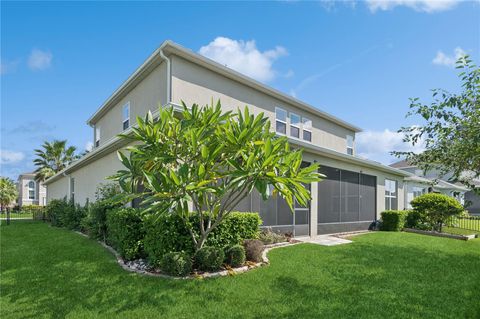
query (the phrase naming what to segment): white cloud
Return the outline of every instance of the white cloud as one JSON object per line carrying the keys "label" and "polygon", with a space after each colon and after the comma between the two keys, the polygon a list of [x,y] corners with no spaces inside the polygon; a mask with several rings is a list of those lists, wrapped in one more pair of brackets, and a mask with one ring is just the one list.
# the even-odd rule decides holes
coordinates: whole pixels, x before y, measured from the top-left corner
{"label": "white cloud", "polygon": [[453,55],[448,55],[446,54],[442,51],[438,51],[436,55],[432,61],[433,64],[446,66],[449,67],[454,67],[457,60],[462,57],[466,55],[466,51],[459,47],[458,47],[454,49],[454,51]]}
{"label": "white cloud", "polygon": [[28,59],[28,65],[31,70],[36,71],[40,70],[44,70],[50,67],[53,57],[52,53],[48,52],[49,51],[44,51],[37,49],[33,49]]}
{"label": "white cloud", "polygon": [[460,1],[454,0],[366,0],[366,3],[371,12],[375,12],[379,10],[385,11],[394,9],[396,7],[400,6],[404,6],[415,10],[416,11],[430,13],[448,10],[456,6]]}
{"label": "white cloud", "polygon": [[13,164],[17,163],[21,161],[25,158],[25,154],[21,152],[12,151],[8,150],[0,149],[0,164]]}
{"label": "white cloud", "polygon": [[403,142],[403,133],[394,132],[387,129],[383,131],[366,131],[356,134],[356,152],[358,156],[366,158],[380,162],[384,164],[389,164],[395,161],[397,158],[389,154],[394,151],[412,151],[416,153],[422,152],[424,150],[423,143],[419,143],[414,146],[408,143]]}
{"label": "white cloud", "polygon": [[279,58],[288,54],[285,48],[278,46],[273,49],[262,52],[257,49],[256,44],[254,40],[247,41],[230,39],[225,37],[218,37],[207,45],[200,48],[199,53],[217,62],[255,79],[264,82],[271,81],[277,76],[277,72],[273,68],[273,62]]}
{"label": "white cloud", "polygon": [[93,142],[89,141],[85,144],[85,150],[89,152],[92,151],[94,145]]}

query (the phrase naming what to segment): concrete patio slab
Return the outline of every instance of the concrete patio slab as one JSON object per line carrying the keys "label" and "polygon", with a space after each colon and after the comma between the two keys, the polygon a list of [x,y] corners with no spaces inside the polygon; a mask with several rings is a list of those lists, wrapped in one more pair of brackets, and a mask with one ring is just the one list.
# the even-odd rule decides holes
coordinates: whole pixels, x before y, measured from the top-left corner
{"label": "concrete patio slab", "polygon": [[321,235],[311,238],[301,238],[297,239],[299,240],[306,243],[311,243],[326,246],[332,246],[351,243],[352,241],[345,239],[333,236],[327,235]]}

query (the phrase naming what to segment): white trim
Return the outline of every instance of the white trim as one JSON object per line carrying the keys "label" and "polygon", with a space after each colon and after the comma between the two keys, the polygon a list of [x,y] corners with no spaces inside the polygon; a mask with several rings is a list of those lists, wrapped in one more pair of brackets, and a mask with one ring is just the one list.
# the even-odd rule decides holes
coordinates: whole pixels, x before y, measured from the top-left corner
{"label": "white trim", "polygon": [[[289,112],[286,110],[280,107],[275,106],[275,131],[276,133],[284,136],[288,135],[288,130],[289,124],[288,126],[289,115],[288,117]],[[277,129],[277,121],[281,123],[285,124],[285,133],[278,132]],[[277,118],[277,110],[285,112],[285,121],[282,120]]]}
{"label": "white trim", "polygon": [[[130,119],[131,117],[131,110],[130,101],[127,101],[122,107],[122,131],[124,131],[128,129],[131,125]],[[128,117],[126,119],[125,116],[125,111],[126,109],[128,113]],[[125,127],[125,124],[128,120],[128,125],[129,126]]]}
{"label": "white trim", "polygon": [[[28,200],[29,200],[33,201],[37,199],[36,196],[36,188],[37,184],[34,180],[30,180],[27,185],[28,193],[28,197],[27,195]],[[34,194],[33,198],[30,198],[30,191],[33,190],[33,195]],[[33,189],[30,187],[30,183],[33,183]]]}
{"label": "white trim", "polygon": [[[291,112],[289,112],[289,114],[288,118],[290,123],[289,126],[290,131],[289,129],[290,136],[294,137],[296,137],[292,135],[292,127],[297,128],[298,130],[298,138],[300,138],[302,134],[301,135],[302,131],[301,129],[302,121],[301,123],[302,119],[301,116],[295,113]],[[299,120],[298,125],[292,124],[292,116],[296,116],[298,119]]]}

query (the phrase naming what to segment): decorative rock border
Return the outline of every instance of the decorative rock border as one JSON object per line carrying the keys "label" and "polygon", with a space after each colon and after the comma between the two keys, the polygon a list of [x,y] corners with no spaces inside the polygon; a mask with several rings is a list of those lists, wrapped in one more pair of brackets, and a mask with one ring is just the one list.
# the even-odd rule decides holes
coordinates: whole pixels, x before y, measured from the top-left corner
{"label": "decorative rock border", "polygon": [[[212,278],[226,276],[231,276],[243,273],[249,270],[261,267],[270,264],[269,260],[267,256],[268,252],[273,249],[282,247],[295,245],[301,243],[296,241],[290,242],[283,242],[269,245],[265,245],[262,254],[262,261],[257,263],[247,261],[246,265],[240,267],[227,269],[214,272],[195,273],[191,275],[183,277],[171,276],[156,270],[150,271],[146,268],[135,266],[135,261],[125,261],[115,249],[101,241],[97,241],[99,244],[115,256],[118,264],[126,271],[148,276],[159,277],[171,279],[193,279]],[[87,234],[77,231],[74,232],[84,237],[89,238]]]}
{"label": "decorative rock border", "polygon": [[421,230],[409,228],[402,229],[406,232],[421,234],[426,235],[434,236],[438,237],[442,237],[460,240],[465,240],[465,241],[473,239],[479,236],[477,235],[460,235],[444,233],[440,233],[438,232]]}

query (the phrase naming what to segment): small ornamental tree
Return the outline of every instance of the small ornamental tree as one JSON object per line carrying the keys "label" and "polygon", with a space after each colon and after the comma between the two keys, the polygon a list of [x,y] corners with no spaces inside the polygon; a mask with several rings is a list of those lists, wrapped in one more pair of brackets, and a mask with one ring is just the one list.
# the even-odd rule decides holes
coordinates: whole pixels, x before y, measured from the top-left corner
{"label": "small ornamental tree", "polygon": [[464,210],[462,205],[455,199],[444,194],[428,193],[415,198],[411,201],[411,205],[414,211],[420,215],[434,230],[441,232],[443,224],[445,224],[450,217],[460,215]]}
{"label": "small ornamental tree", "polygon": [[5,177],[0,177],[0,211],[2,211],[3,213],[4,208],[9,206],[12,202],[14,202],[18,195],[18,192],[14,182],[9,178]]}
{"label": "small ornamental tree", "polygon": [[[302,168],[302,150],[291,150],[286,137],[278,137],[270,128],[270,121],[261,113],[256,116],[250,114],[247,107],[238,113],[222,112],[220,101],[216,104],[200,107],[195,104],[189,109],[184,103],[182,112],[177,112],[172,108],[160,108],[158,120],[148,113],[144,119],[137,118],[138,127],[132,127],[133,134],[120,136],[136,143],[127,149],[129,154],[118,152],[119,158],[126,168],[110,178],[118,181],[123,190],[129,194],[126,199],[140,198],[147,211],[176,214],[180,216],[188,229],[197,251],[203,246],[210,233],[233,211],[238,203],[256,189],[265,200],[271,195],[279,195],[284,199],[293,211],[294,200],[305,207],[310,199],[310,192],[302,185],[321,180],[317,164]],[[191,225],[191,214],[198,214],[199,228]]]}
{"label": "small ornamental tree", "polygon": [[411,99],[410,108],[407,116],[418,116],[423,120],[421,125],[403,127],[398,131],[404,133],[404,141],[413,145],[424,143],[425,151],[420,153],[396,151],[392,153],[398,157],[404,157],[410,165],[415,165],[426,171],[432,169],[437,169],[441,176],[451,174],[451,179],[461,181],[474,189],[474,179],[480,178],[480,70],[468,56],[461,56],[457,62],[457,67],[460,71],[461,88],[459,93],[451,93],[441,89],[432,89],[432,101],[426,104],[421,102],[418,98]]}

